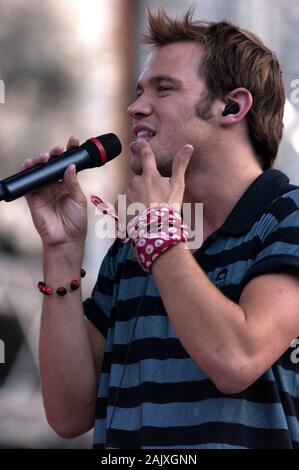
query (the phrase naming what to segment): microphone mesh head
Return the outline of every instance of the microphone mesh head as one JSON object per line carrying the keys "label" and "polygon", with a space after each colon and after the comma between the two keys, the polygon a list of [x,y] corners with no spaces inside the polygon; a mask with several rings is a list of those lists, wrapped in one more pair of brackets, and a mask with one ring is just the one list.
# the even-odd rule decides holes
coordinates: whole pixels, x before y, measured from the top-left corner
{"label": "microphone mesh head", "polygon": [[122,151],[122,147],[121,143],[119,139],[116,135],[112,133],[109,133],[96,137],[101,143],[105,149],[109,161],[113,159],[118,156],[121,152]]}

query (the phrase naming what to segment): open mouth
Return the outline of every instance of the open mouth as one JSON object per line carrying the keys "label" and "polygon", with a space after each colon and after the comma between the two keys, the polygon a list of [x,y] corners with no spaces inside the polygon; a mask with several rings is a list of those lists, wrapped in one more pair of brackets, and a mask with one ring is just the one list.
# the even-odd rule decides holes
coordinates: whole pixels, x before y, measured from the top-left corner
{"label": "open mouth", "polygon": [[146,141],[150,141],[155,135],[155,133],[150,131],[144,130],[140,131],[139,131],[136,136],[136,141],[141,138],[145,139]]}

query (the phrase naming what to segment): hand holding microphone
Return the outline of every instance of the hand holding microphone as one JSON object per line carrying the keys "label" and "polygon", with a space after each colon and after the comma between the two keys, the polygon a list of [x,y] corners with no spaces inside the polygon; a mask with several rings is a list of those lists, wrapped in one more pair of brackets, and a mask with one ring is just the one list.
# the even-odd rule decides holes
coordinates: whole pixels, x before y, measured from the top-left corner
{"label": "hand holding microphone", "polygon": [[49,153],[41,154],[34,159],[25,160],[19,173],[0,182],[6,193],[6,200],[12,200],[24,194],[30,210],[34,224],[42,240],[43,246],[47,248],[70,245],[84,247],[87,229],[87,200],[77,180],[76,171],[102,165],[114,158],[121,152],[121,145],[117,137],[113,134],[108,134],[104,136],[89,140],[80,146],[77,138],[70,136],[65,153],[62,146],[56,146]]}
{"label": "hand holding microphone", "polygon": [[45,165],[26,170],[0,181],[0,200],[11,201],[24,195],[30,191],[50,183],[58,181],[63,177],[64,172],[69,165],[76,164],[76,171],[80,171],[85,169],[103,165],[117,156],[121,153],[121,144],[118,138],[115,134],[110,133],[97,137],[89,139],[75,150],[70,150],[64,153],[62,158],[54,158]]}

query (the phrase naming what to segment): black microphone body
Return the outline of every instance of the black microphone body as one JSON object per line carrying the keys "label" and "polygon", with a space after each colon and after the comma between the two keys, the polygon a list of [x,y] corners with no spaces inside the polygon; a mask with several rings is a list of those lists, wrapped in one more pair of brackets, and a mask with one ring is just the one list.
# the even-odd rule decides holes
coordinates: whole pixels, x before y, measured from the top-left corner
{"label": "black microphone body", "polygon": [[18,173],[1,181],[0,182],[0,200],[11,201],[16,199],[24,195],[28,192],[34,190],[47,184],[61,180],[66,169],[70,164],[75,164],[77,172],[86,169],[101,166],[113,159],[121,153],[121,144],[117,136],[111,133],[89,139],[84,143],[78,147],[67,151],[57,156],[52,157],[45,163],[40,164]]}

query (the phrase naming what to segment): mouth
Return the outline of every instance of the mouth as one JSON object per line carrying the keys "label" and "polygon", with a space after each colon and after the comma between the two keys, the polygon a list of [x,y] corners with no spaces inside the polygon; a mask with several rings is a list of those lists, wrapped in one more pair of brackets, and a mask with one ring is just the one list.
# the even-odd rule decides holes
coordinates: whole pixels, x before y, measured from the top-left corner
{"label": "mouth", "polygon": [[135,125],[133,129],[133,134],[134,132],[135,138],[134,143],[138,143],[139,139],[144,139],[148,142],[153,139],[156,134],[156,132],[149,127],[145,126],[146,125],[139,124]]}
{"label": "mouth", "polygon": [[142,138],[149,142],[156,134],[153,132],[146,130],[147,131],[144,130],[137,132],[135,142]]}

